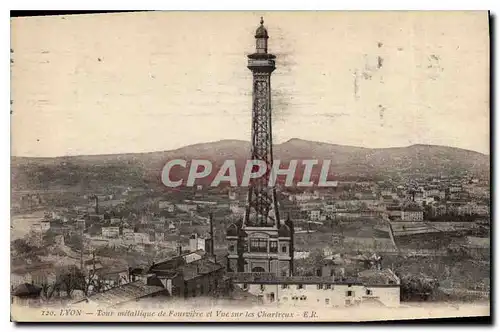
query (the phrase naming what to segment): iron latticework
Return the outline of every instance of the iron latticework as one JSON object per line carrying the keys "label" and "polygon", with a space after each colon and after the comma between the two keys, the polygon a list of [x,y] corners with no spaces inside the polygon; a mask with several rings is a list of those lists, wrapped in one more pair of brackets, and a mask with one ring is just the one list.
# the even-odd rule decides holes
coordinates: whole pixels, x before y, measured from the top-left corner
{"label": "iron latticework", "polygon": [[247,226],[271,226],[278,227],[280,223],[275,188],[268,185],[273,162],[271,100],[271,83],[270,78],[272,73],[275,69],[275,56],[267,52],[267,39],[269,38],[261,18],[261,24],[256,33],[256,52],[248,56],[248,68],[253,72],[253,100],[251,150],[251,156],[252,160],[258,160],[264,162],[267,166],[267,170],[265,174],[258,178],[250,180],[244,224]]}

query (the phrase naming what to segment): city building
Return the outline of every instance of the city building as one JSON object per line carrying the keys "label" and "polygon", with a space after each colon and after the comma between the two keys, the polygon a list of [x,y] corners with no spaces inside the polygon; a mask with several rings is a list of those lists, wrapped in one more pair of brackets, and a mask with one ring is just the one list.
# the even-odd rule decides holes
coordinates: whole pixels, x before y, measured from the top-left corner
{"label": "city building", "polygon": [[312,210],[310,211],[309,212],[310,218],[313,222],[314,221],[320,220],[321,214],[321,210]]}
{"label": "city building", "polygon": [[270,273],[235,273],[229,275],[234,284],[244,290],[256,296],[265,304],[273,303],[307,307],[319,306],[324,307],[343,307],[355,305],[361,305],[365,302],[378,302],[381,306],[390,307],[398,307],[400,303],[400,279],[390,270],[374,270],[360,272],[357,278],[337,280],[333,277],[317,277],[295,276],[288,277],[280,276]]}
{"label": "city building", "polygon": [[229,206],[231,213],[243,216],[245,212],[245,207],[241,204],[237,202],[232,202]]}
{"label": "city building", "polygon": [[147,233],[136,233],[138,232],[134,233],[134,242],[137,244],[146,244],[151,242],[150,239],[150,235]]}
{"label": "city building", "polygon": [[197,204],[183,203],[178,203],[180,204],[175,204],[175,207],[181,211],[188,212],[195,212],[197,209]]}
{"label": "city building", "polygon": [[401,220],[404,221],[423,221],[423,210],[419,205],[414,202],[410,202],[402,207],[401,212]]}
{"label": "city building", "polygon": [[117,266],[104,266],[98,261],[95,262],[95,269],[93,263],[86,262],[86,269],[87,273],[85,278],[85,282],[89,285],[88,289],[89,293],[101,292],[106,291],[112,288],[117,287],[129,283],[129,274],[128,267],[119,265]]}
{"label": "city building", "polygon": [[102,227],[101,232],[102,232],[102,236],[106,238],[118,238],[120,234],[120,228],[117,226],[111,226],[107,227]]}
{"label": "city building", "polygon": [[175,205],[172,203],[168,201],[159,201],[158,204],[160,210],[165,210],[169,212],[174,212],[175,208]]}
{"label": "city building", "polygon": [[53,283],[56,279],[56,276],[54,266],[52,263],[43,262],[39,263],[34,263],[24,266],[13,268],[11,271],[10,285],[14,288],[24,283],[32,284],[40,287],[44,285]]}
{"label": "city building", "polygon": [[229,200],[236,200],[238,197],[237,193],[234,191],[230,190],[228,193],[228,196]]}
{"label": "city building", "polygon": [[160,285],[166,288],[171,296],[188,298],[207,295],[219,288],[222,284],[220,283],[224,275],[224,266],[204,257],[200,259],[188,262],[180,256],[167,261],[155,264],[148,270],[147,281],[147,285]]}
{"label": "city building", "polygon": [[154,235],[154,241],[157,242],[163,242],[165,238],[165,233],[163,232],[155,232]]}
{"label": "city building", "polygon": [[206,240],[204,237],[198,236],[198,234],[194,233],[196,234],[192,234],[189,239],[189,247],[190,251],[204,250],[206,249],[205,246]]}
{"label": "city building", "polygon": [[148,286],[154,286],[161,287],[165,290],[161,294],[175,297],[188,298],[213,294],[222,289],[228,289],[227,285],[223,283],[225,270],[222,264],[217,263],[213,251],[206,252],[199,250],[194,252],[182,253],[182,247],[178,245],[178,256],[158,263],[153,263],[151,267],[145,270],[139,269],[134,269],[130,270],[130,279],[133,283],[139,281]]}
{"label": "city building", "polygon": [[129,241],[133,241],[134,239],[134,230],[131,228],[122,228],[122,238],[125,240]]}

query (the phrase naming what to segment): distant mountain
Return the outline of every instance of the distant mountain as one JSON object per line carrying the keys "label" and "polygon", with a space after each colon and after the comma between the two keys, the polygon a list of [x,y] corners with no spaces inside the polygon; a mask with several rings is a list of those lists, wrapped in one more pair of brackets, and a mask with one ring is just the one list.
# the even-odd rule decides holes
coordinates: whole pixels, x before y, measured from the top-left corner
{"label": "distant mountain", "polygon": [[[150,186],[161,185],[160,178],[163,167],[168,160],[177,159],[207,159],[213,162],[214,168],[211,176],[206,179],[205,183],[211,180],[226,159],[235,159],[239,175],[250,155],[250,142],[235,140],[223,140],[216,142],[197,144],[170,151],[107,155],[74,156],[47,158],[11,157],[12,179],[13,190],[28,189],[52,189],[72,187],[81,189],[100,188],[104,186]],[[426,175],[449,175],[467,172],[471,174],[489,176],[490,157],[477,152],[451,147],[428,145],[414,145],[406,147],[374,149],[315,142],[298,139],[292,139],[284,143],[274,146],[274,160],[280,160],[283,168],[292,159],[308,159],[331,160],[329,179],[382,179],[391,176]],[[171,175],[173,179],[187,176],[188,169],[176,168],[178,170]],[[319,167],[313,173],[313,178],[319,175]],[[299,162],[298,170],[302,169]]]}

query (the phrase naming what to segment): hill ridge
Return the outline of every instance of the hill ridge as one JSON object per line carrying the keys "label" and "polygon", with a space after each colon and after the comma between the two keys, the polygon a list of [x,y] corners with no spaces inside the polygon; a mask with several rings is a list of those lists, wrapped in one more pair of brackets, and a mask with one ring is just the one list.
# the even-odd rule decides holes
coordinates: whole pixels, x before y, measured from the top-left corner
{"label": "hill ridge", "polygon": [[[43,157],[21,156],[11,156],[11,158],[22,159],[48,159],[67,158],[78,157],[115,156],[122,155],[126,156],[135,155],[166,153],[199,146],[203,146],[224,143],[237,143],[250,145],[250,141],[235,139],[223,139],[218,141],[203,142],[186,145],[178,148],[167,150],[161,150],[138,152],[124,152],[116,153],[94,154],[68,155]],[[352,148],[370,150],[378,150],[401,149],[416,147],[439,147],[467,151],[480,154],[481,155],[488,156],[490,155],[478,151],[456,147],[441,145],[417,143],[405,146],[399,146],[375,148],[357,146],[353,145],[347,145],[335,143],[307,140],[299,138],[293,138],[281,143],[273,144],[273,147],[280,146],[287,144],[303,142],[308,143],[325,145],[348,148]]]}
{"label": "hill ridge", "polygon": [[[48,158],[11,157],[11,182],[14,190],[23,190],[58,187],[100,188],[119,185],[136,186],[161,186],[161,173],[166,162],[173,159],[209,159],[213,165],[213,173],[217,172],[220,166],[228,159],[235,160],[237,172],[241,173],[245,163],[250,157],[250,142],[237,140],[224,140],[213,142],[196,144],[180,148],[175,150],[125,154],[69,156]],[[340,145],[302,140],[297,139],[274,145],[274,160],[279,160],[282,166],[293,159],[298,160],[310,159],[319,160],[331,160],[329,179],[370,179],[374,180],[415,176],[464,174],[468,173],[489,177],[490,165],[490,157],[479,152],[450,147],[418,144],[405,147],[379,148],[375,149]],[[177,179],[185,177],[188,169],[178,168]],[[296,172],[301,172],[303,166],[300,162]],[[313,176],[319,171],[313,170]],[[205,179],[210,181],[211,175]]]}

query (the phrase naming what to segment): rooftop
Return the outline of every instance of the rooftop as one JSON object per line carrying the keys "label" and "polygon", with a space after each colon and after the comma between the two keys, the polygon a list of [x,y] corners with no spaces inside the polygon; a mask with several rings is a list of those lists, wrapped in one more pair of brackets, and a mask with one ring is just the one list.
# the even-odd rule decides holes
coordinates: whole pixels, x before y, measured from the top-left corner
{"label": "rooftop", "polygon": [[399,284],[400,282],[399,278],[389,269],[379,270],[373,269],[369,269],[358,273],[358,278],[365,284],[376,285]]}
{"label": "rooftop", "polygon": [[95,294],[89,297],[88,296],[88,300],[96,303],[104,305],[110,307],[114,306],[138,299],[144,297],[157,293],[165,291],[165,288],[158,286],[153,286],[145,285],[142,281],[137,281],[130,283],[117,287],[116,287],[104,292]]}
{"label": "rooftop", "polygon": [[211,273],[221,269],[223,267],[219,264],[215,263],[208,260],[200,260],[185,265],[180,268],[179,271],[183,276],[184,280],[189,280],[194,279],[202,275]]}
{"label": "rooftop", "polygon": [[[155,274],[159,276],[173,277],[177,274],[181,274],[184,280],[190,280],[198,277],[202,275],[214,272],[223,268],[223,266],[208,259],[204,258],[204,251],[201,250],[175,257],[166,261],[155,264],[149,269],[149,273]],[[185,257],[194,254],[200,254],[203,258],[194,260],[186,260]]]}
{"label": "rooftop", "polygon": [[127,267],[125,266],[122,267],[118,266],[107,266],[105,267],[104,267],[96,269],[96,274],[102,277],[107,276],[114,275],[125,272],[129,272]]}
{"label": "rooftop", "polygon": [[21,275],[23,275],[27,273],[31,273],[41,271],[53,271],[54,269],[54,264],[50,262],[39,262],[41,263],[36,263],[28,265],[17,266],[11,268],[11,273]]}
{"label": "rooftop", "polygon": [[336,280],[332,277],[306,276],[278,276],[272,273],[228,273],[228,276],[232,278],[234,282],[238,283],[242,283],[283,284],[318,284],[322,283],[339,284],[361,284],[359,280],[353,278],[349,278],[342,280]]}
{"label": "rooftop", "polygon": [[16,287],[13,292],[12,295],[20,297],[27,297],[38,296],[40,293],[42,289],[41,288],[29,283],[23,283]]}
{"label": "rooftop", "polygon": [[267,30],[264,26],[263,24],[264,22],[263,18],[261,16],[260,25],[257,29],[255,35],[256,38],[269,38]]}

